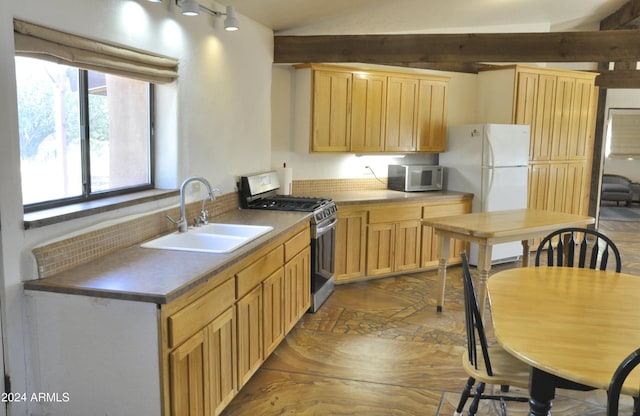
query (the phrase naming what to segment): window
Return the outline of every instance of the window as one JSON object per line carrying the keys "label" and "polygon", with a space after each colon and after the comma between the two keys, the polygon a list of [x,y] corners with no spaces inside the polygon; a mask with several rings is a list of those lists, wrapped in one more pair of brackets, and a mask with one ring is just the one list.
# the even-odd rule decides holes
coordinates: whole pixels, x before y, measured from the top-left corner
{"label": "window", "polygon": [[55,63],[39,59],[17,56],[15,60],[16,66],[23,202],[26,211],[51,207],[150,188],[153,184],[151,164],[152,136],[152,100],[153,84],[135,79]]}

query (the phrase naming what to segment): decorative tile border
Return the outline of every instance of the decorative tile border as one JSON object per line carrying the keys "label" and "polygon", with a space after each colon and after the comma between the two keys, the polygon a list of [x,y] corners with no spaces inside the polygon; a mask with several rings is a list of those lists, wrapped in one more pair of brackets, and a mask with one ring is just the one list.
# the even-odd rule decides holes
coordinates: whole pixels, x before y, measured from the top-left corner
{"label": "decorative tile border", "polygon": [[308,180],[299,180],[293,181],[293,193],[296,195],[320,196],[325,192],[367,190],[378,190],[387,188],[386,178],[377,179],[373,178],[366,178],[364,179],[330,179]]}
{"label": "decorative tile border", "polygon": [[[77,266],[91,261],[118,250],[135,245],[159,235],[171,232],[175,227],[165,218],[166,214],[174,218],[179,218],[179,209],[175,207],[134,219],[32,249],[37,261],[39,278],[48,277]],[[379,180],[372,178],[368,179],[336,179],[302,180],[292,182],[294,195],[319,196],[329,191],[344,191],[386,189],[386,178]],[[220,196],[214,201],[207,201],[205,207],[208,211],[210,219],[239,208],[238,194],[234,192]],[[194,218],[199,215],[201,208],[201,200],[187,204],[187,218]]]}

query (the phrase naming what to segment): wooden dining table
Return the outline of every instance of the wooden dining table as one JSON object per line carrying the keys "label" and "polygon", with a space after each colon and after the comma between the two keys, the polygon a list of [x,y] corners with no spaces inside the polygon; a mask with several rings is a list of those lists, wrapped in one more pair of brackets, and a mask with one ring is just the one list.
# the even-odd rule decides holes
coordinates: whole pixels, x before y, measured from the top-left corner
{"label": "wooden dining table", "polygon": [[[530,416],[547,416],[559,382],[558,377],[598,389],[607,389],[615,370],[625,357],[640,347],[640,277],[616,272],[566,267],[528,267],[499,271],[488,279],[488,290],[491,314],[496,339],[502,347],[517,358],[531,366],[530,389]],[[640,371],[633,371],[625,382],[623,392],[637,398],[640,391]]]}
{"label": "wooden dining table", "polygon": [[491,268],[492,246],[501,243],[517,241],[521,241],[523,246],[521,261],[522,266],[527,266],[529,262],[530,239],[543,237],[551,232],[561,228],[586,226],[595,222],[594,217],[566,213],[525,208],[520,209],[478,213],[462,214],[450,216],[423,219],[423,225],[431,226],[436,234],[438,243],[437,254],[439,258],[438,271],[439,283],[437,305],[437,311],[442,311],[444,305],[447,261],[450,251],[450,242],[452,238],[478,244],[478,281],[477,286],[480,311],[484,313],[486,301],[486,282]]}

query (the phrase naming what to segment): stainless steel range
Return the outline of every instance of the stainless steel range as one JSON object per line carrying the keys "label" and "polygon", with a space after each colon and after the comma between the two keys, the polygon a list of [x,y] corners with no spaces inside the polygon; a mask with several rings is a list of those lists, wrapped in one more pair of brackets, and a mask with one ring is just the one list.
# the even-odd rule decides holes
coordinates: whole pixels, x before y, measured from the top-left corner
{"label": "stainless steel range", "polygon": [[310,311],[315,313],[334,290],[335,247],[337,214],[337,207],[331,199],[325,198],[289,196],[277,195],[277,191],[280,187],[277,172],[272,171],[248,176],[242,176],[238,185],[241,207],[248,209],[257,209],[312,212],[313,216],[311,220],[311,293],[312,303]]}

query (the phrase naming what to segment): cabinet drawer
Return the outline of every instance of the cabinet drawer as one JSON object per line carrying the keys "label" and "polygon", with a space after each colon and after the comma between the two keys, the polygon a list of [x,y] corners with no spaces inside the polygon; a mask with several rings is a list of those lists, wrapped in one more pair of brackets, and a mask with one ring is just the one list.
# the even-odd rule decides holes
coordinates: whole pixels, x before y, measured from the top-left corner
{"label": "cabinet drawer", "polygon": [[431,218],[445,216],[457,215],[471,212],[466,204],[449,204],[451,205],[427,206],[423,207],[423,213],[422,218]]}
{"label": "cabinet drawer", "polygon": [[210,322],[225,310],[234,304],[235,300],[235,290],[234,279],[229,279],[168,318],[168,333],[169,347],[172,348],[181,343]]}
{"label": "cabinet drawer", "polygon": [[236,274],[237,280],[237,294],[238,298],[241,298],[253,288],[259,284],[270,275],[278,268],[282,267],[284,262],[284,247],[281,245],[276,248],[246,268]]}
{"label": "cabinet drawer", "polygon": [[408,220],[415,220],[421,218],[421,206],[410,206],[406,207],[398,206],[391,208],[374,208],[369,211],[369,223],[398,222]]}
{"label": "cabinet drawer", "polygon": [[287,262],[292,259],[295,255],[301,251],[310,244],[310,228],[306,228],[305,230],[299,233],[293,237],[284,244],[285,262]]}

